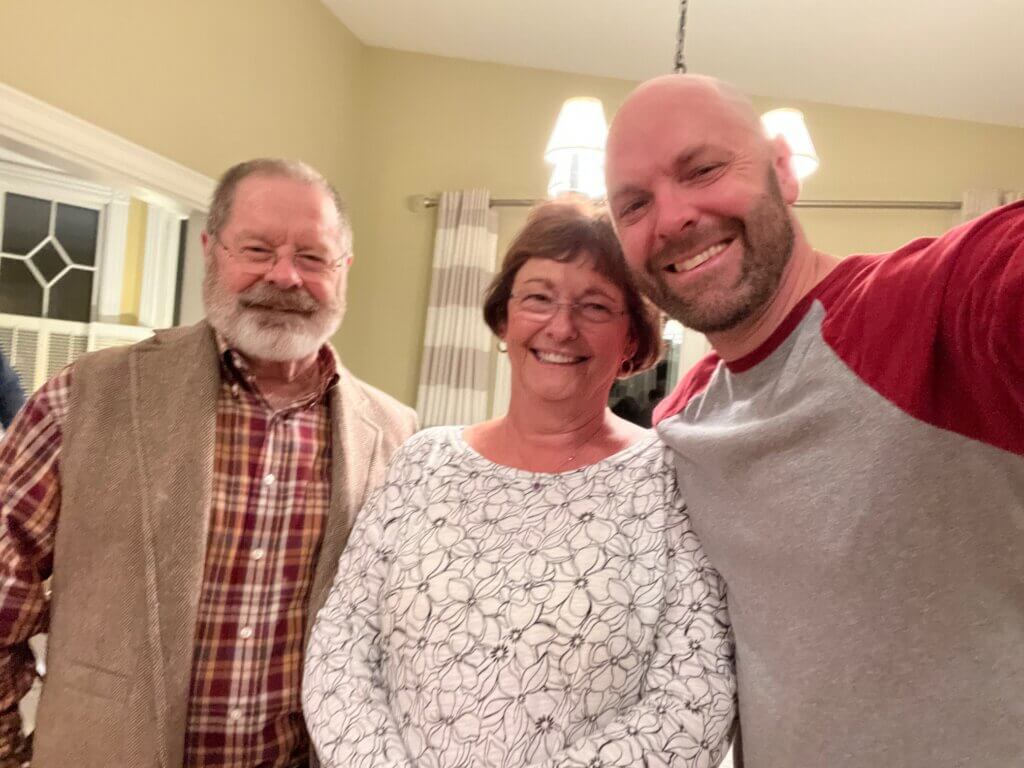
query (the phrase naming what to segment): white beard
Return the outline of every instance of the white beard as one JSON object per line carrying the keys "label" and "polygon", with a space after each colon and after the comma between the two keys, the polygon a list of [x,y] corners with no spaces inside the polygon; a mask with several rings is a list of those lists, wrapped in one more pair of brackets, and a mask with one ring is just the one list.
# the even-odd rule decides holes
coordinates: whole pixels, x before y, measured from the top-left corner
{"label": "white beard", "polygon": [[[321,304],[306,292],[282,291],[264,282],[258,282],[240,294],[229,293],[220,286],[216,265],[209,265],[202,292],[208,321],[235,348],[245,356],[268,361],[287,361],[304,359],[314,355],[339,327],[344,313],[344,303],[340,298],[330,304]],[[244,306],[245,300],[261,299],[273,304],[303,310],[299,312],[270,311]]]}
{"label": "white beard", "polygon": [[211,312],[209,319],[212,325],[219,331],[245,356],[268,361],[286,361],[303,359],[315,355],[322,345],[330,338],[340,325],[340,316],[335,317],[325,326],[315,317],[300,319],[296,317],[285,318],[285,322],[267,321],[262,317],[263,313],[257,310],[241,308],[237,315],[221,327]]}

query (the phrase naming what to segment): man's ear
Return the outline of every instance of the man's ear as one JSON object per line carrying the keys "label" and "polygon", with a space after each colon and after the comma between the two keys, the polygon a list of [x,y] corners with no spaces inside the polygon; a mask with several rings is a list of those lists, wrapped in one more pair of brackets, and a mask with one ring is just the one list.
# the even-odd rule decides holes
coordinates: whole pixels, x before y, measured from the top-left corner
{"label": "man's ear", "polygon": [[799,197],[800,189],[800,182],[795,172],[791,150],[785,139],[781,136],[777,136],[769,142],[773,155],[772,164],[778,181],[782,196],[787,205],[793,205]]}
{"label": "man's ear", "polygon": [[208,269],[214,258],[213,248],[214,242],[214,237],[209,234],[206,230],[202,230],[200,237],[201,243],[205,263]]}

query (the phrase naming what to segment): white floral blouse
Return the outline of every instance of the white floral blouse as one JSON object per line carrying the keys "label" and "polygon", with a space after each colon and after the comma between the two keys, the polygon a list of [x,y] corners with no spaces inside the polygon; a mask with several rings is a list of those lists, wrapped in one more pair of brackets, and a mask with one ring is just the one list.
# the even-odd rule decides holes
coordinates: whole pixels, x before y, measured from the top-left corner
{"label": "white floral blouse", "polygon": [[692,529],[663,447],[653,435],[594,465],[556,475],[528,472],[493,464],[468,446],[457,427],[427,429],[411,438],[393,458],[386,482],[365,504],[340,563],[334,587],[312,630],[304,678],[304,712],[317,754],[327,768],[418,766],[443,768],[525,766],[715,766],[724,755],[734,714],[735,693],[732,636],[720,576],[710,567]]}

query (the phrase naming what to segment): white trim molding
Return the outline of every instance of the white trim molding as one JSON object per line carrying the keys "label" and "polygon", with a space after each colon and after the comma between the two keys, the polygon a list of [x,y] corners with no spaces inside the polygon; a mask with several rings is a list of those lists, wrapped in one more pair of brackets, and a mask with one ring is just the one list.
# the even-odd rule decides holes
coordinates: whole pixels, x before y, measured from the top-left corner
{"label": "white trim molding", "polygon": [[102,248],[98,266],[98,280],[95,319],[105,322],[117,322],[121,315],[125,261],[129,212],[129,199],[125,196],[115,196],[106,207],[106,214],[103,218],[103,227]]}
{"label": "white trim molding", "polygon": [[215,182],[208,177],[7,85],[0,82],[0,141],[35,159],[129,191],[132,195],[186,215],[195,210],[206,211]]}

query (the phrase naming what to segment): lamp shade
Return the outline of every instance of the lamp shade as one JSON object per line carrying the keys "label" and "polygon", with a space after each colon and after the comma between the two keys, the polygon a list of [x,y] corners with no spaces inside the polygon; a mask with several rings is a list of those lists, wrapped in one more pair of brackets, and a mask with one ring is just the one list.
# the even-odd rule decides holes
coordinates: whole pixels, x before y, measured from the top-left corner
{"label": "lamp shade", "polygon": [[561,154],[577,151],[591,151],[603,154],[607,137],[607,125],[601,100],[591,97],[575,97],[564,102],[544,154],[545,161],[554,163]]}
{"label": "lamp shade", "polygon": [[548,188],[549,197],[554,197],[567,192],[581,193],[592,198],[600,198],[605,195],[604,174],[604,156],[607,133],[607,126],[602,103],[598,99],[590,97],[576,97],[566,101],[563,105],[544,154],[544,159],[554,166]]}
{"label": "lamp shade", "polygon": [[594,199],[604,198],[606,194],[604,175],[604,154],[599,152],[589,151],[560,154],[554,165],[548,186],[548,196],[553,198],[565,193],[578,193]]}
{"label": "lamp shade", "polygon": [[802,113],[798,109],[787,108],[780,108],[764,113],[761,117],[762,124],[768,136],[772,138],[782,136],[792,151],[792,163],[794,172],[799,179],[803,179],[815,172],[819,165],[819,161]]}

